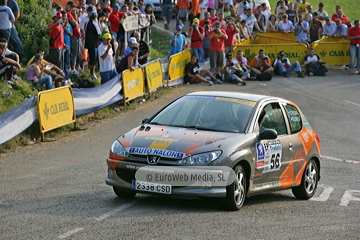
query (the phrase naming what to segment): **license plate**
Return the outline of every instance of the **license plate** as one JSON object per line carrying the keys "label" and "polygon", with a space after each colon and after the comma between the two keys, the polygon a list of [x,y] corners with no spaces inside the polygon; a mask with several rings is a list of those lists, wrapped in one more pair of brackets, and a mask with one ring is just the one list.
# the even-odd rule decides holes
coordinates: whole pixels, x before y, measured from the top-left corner
{"label": "license plate", "polygon": [[132,189],[142,191],[152,192],[159,193],[167,194],[171,194],[171,192],[172,186],[170,185],[165,184],[161,184],[146,182],[139,181],[133,180],[132,183]]}

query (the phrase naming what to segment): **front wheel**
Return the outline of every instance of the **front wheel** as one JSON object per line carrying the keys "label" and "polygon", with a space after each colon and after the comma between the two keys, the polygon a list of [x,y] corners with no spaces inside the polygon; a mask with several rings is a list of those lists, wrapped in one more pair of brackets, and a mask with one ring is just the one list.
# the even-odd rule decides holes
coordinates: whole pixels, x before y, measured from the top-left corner
{"label": "front wheel", "polygon": [[310,159],[306,167],[302,177],[301,183],[298,187],[294,187],[293,186],[292,191],[295,197],[299,199],[306,200],[310,199],[315,193],[317,188],[319,176],[318,167],[316,163],[313,159]]}
{"label": "front wheel", "polygon": [[136,192],[132,192],[124,190],[121,188],[113,186],[114,193],[119,197],[126,198],[131,198],[135,196],[136,194]]}
{"label": "front wheel", "polygon": [[237,165],[234,169],[235,175],[235,179],[233,183],[227,186],[227,194],[224,200],[224,205],[228,210],[235,211],[239,210],[242,207],[245,200],[246,192],[246,174],[242,166],[241,165]]}

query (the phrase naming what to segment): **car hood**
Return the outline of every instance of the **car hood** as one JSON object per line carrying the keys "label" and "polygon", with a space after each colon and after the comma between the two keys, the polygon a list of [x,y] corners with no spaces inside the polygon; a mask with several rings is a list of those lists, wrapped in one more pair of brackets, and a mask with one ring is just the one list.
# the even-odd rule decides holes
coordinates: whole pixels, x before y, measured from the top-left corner
{"label": "car hood", "polygon": [[222,149],[236,138],[246,135],[241,133],[220,132],[196,130],[192,128],[187,128],[151,125],[144,125],[130,131],[122,136],[118,139],[130,154],[147,155],[158,155],[164,157],[180,159],[190,155]]}

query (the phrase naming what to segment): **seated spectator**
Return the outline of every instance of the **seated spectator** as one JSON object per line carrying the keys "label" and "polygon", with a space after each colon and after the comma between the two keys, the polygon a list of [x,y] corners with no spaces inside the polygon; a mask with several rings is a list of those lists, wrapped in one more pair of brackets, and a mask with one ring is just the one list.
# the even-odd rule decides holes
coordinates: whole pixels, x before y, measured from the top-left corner
{"label": "seated spectator", "polygon": [[[64,79],[65,75],[63,71],[58,67],[54,64],[51,63],[47,61],[42,58],[42,64],[37,66],[42,70],[42,66],[45,66],[44,73],[51,76],[53,78],[59,79],[60,78]],[[34,60],[36,55],[38,54],[42,55],[43,58],[44,56],[44,51],[41,49],[37,49],[35,55],[28,61],[27,66],[27,70],[31,64],[32,64]]]}
{"label": "seated spectator", "polygon": [[255,73],[256,74],[260,74],[265,72],[269,73],[273,73],[274,72],[274,68],[271,65],[271,61],[269,57],[265,55],[265,51],[264,49],[260,49],[258,55],[254,57],[254,58],[251,65],[252,65],[252,67],[251,71]]}
{"label": "seated spectator", "polygon": [[[208,83],[209,86],[213,85],[213,82],[218,84],[222,84],[223,83],[220,79],[216,79],[216,78],[208,69],[200,71],[200,67],[198,63],[196,55],[192,55],[191,60],[186,66],[185,69],[186,73],[184,79],[185,83],[195,84],[198,83],[203,82]],[[206,76],[210,77],[213,81],[205,79]]]}
{"label": "seated spectator", "polygon": [[240,65],[240,66],[243,70],[245,72],[250,74],[247,76],[250,76],[251,67],[249,62],[247,58],[243,56],[243,51],[239,50],[238,49],[236,59]]}
{"label": "seated spectator", "polygon": [[[4,45],[6,48],[2,55],[4,57],[9,58],[15,61],[20,64],[20,59],[18,54],[8,49],[8,43],[6,39],[4,38],[0,38],[0,44]],[[19,69],[17,67],[13,66],[12,69],[12,74],[9,73],[9,80],[12,79],[17,80],[21,78],[16,75],[16,74]]]}
{"label": "seated spectator", "polygon": [[107,82],[117,76],[118,74],[115,69],[114,61],[113,56],[113,52],[111,42],[112,37],[110,33],[105,33],[102,38],[102,43],[98,46],[99,64],[99,70],[101,78],[101,84],[103,84]]}
{"label": "seated spectator", "polygon": [[280,31],[278,29],[278,21],[276,20],[276,16],[274,15],[270,15],[269,20],[267,23],[266,30],[268,32],[276,32]]}
{"label": "seated spectator", "polygon": [[298,21],[295,25],[295,33],[296,39],[297,41],[301,41],[306,42],[308,39],[307,33],[308,34],[310,29],[309,24],[305,21],[303,19],[303,15],[301,14],[299,14],[299,23]]}
{"label": "seated spectator", "polygon": [[335,22],[337,21],[335,20],[339,20],[337,19],[341,20],[342,23],[345,24],[350,21],[348,17],[345,15],[344,15],[342,10],[340,8],[337,12],[337,14],[334,14],[332,17],[332,21]]}
{"label": "seated spectator", "polygon": [[185,36],[182,33],[181,35],[182,30],[182,26],[178,25],[176,28],[176,32],[170,37],[170,51],[169,56],[182,52],[186,48],[186,44],[187,44]]}
{"label": "seated spectator", "polygon": [[14,68],[21,69],[21,67],[19,63],[12,59],[4,56],[6,51],[6,47],[4,44],[0,44],[0,78],[4,78],[3,84],[4,84],[10,88],[12,88],[9,81],[12,77]]}
{"label": "seated spectator", "polygon": [[125,57],[129,55],[132,51],[133,46],[134,47],[137,47],[138,45],[138,43],[135,37],[132,37],[129,39],[128,46],[125,50],[124,53]]}
{"label": "seated spectator", "polygon": [[145,41],[141,39],[141,33],[139,32],[135,32],[134,35],[138,43],[139,50],[138,59],[139,64],[142,65],[146,63],[147,63],[149,55],[150,55],[150,50],[149,46]]}
{"label": "seated spectator", "polygon": [[298,14],[296,10],[294,8],[294,4],[292,3],[290,3],[288,7],[288,10],[284,13],[288,15],[289,22],[290,20],[293,24],[294,26],[297,21],[298,23]]}
{"label": "seated spectator", "polygon": [[280,3],[278,7],[277,6],[275,13],[276,11],[276,15],[279,22],[280,21],[282,20],[282,17],[285,13],[286,15],[286,11],[288,10],[288,8],[285,4],[285,1],[280,1]]}
{"label": "seated spectator", "polygon": [[315,76],[325,76],[328,70],[323,64],[320,58],[315,52],[314,48],[310,48],[309,50],[309,54],[304,58],[304,63],[306,66],[306,71],[308,75],[312,74]]}
{"label": "seated spectator", "polygon": [[[44,71],[45,67],[43,64],[43,55],[37,53],[33,59],[33,61],[30,65],[27,70],[27,80],[32,81],[33,85],[38,87],[41,86],[45,85],[46,86],[46,90],[53,89],[53,81],[50,75],[48,75],[44,74]],[[60,87],[61,85],[62,78],[55,78],[55,83],[56,87]]]}
{"label": "seated spectator", "polygon": [[334,32],[331,36],[331,37],[336,38],[343,38],[347,36],[347,27],[346,25],[342,23],[340,19],[337,19],[336,22],[336,27]]}
{"label": "seated spectator", "polygon": [[283,51],[282,50],[279,54],[277,59],[275,59],[274,64],[274,69],[279,75],[283,75],[284,77],[288,78],[291,72],[295,69],[296,69],[297,75],[297,77],[302,78],[304,78],[304,75],[302,74],[302,70],[300,65],[298,61],[295,61],[292,65],[289,60],[289,59],[285,57],[285,52]]}
{"label": "seated spectator", "polygon": [[334,21],[333,23],[330,18],[331,17],[326,17],[325,20],[324,29],[323,27],[324,31],[324,35],[327,36],[332,36],[336,29],[336,25]]}
{"label": "seated spectator", "polygon": [[116,68],[117,73],[121,73],[125,70],[129,69],[130,71],[134,71],[138,66],[139,68],[139,64],[137,60],[138,58],[139,48],[137,47],[133,47],[131,53],[127,56],[122,58]]}
{"label": "seated spectator", "polygon": [[244,71],[236,59],[233,60],[231,52],[226,54],[226,59],[224,62],[223,69],[222,67],[222,72],[225,76],[225,81],[230,82],[234,82],[238,84],[239,86],[243,86],[247,85],[245,80],[251,75],[249,73]]}
{"label": "seated spectator", "polygon": [[280,23],[279,21],[278,29],[279,27],[279,32],[287,33],[291,33],[294,32],[294,27],[292,23],[293,22],[288,21],[288,17],[285,13],[282,17],[282,21]]}

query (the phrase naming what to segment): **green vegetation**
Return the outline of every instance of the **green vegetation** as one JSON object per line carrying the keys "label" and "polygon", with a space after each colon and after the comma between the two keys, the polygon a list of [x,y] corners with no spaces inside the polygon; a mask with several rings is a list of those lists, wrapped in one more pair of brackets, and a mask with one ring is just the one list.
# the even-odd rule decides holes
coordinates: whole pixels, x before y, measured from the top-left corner
{"label": "green vegetation", "polygon": [[170,36],[163,32],[153,27],[151,31],[150,39],[152,39],[152,43],[150,46],[150,54],[151,60],[154,60],[160,58],[167,58],[169,54],[170,50],[170,45],[169,40],[170,42]]}
{"label": "green vegetation", "polygon": [[[324,11],[326,11],[330,18],[335,12],[335,7],[339,4],[341,8],[346,16],[350,19],[352,23],[357,19],[360,19],[358,12],[359,12],[358,8],[354,7],[354,3],[357,7],[356,1],[352,0],[307,0],[313,7],[313,11],[317,10],[318,8],[318,4],[321,2],[325,3],[324,4]],[[269,0],[272,10],[270,11],[275,12],[276,2],[277,4],[278,0]],[[293,2],[296,0],[292,0],[289,2]]]}

